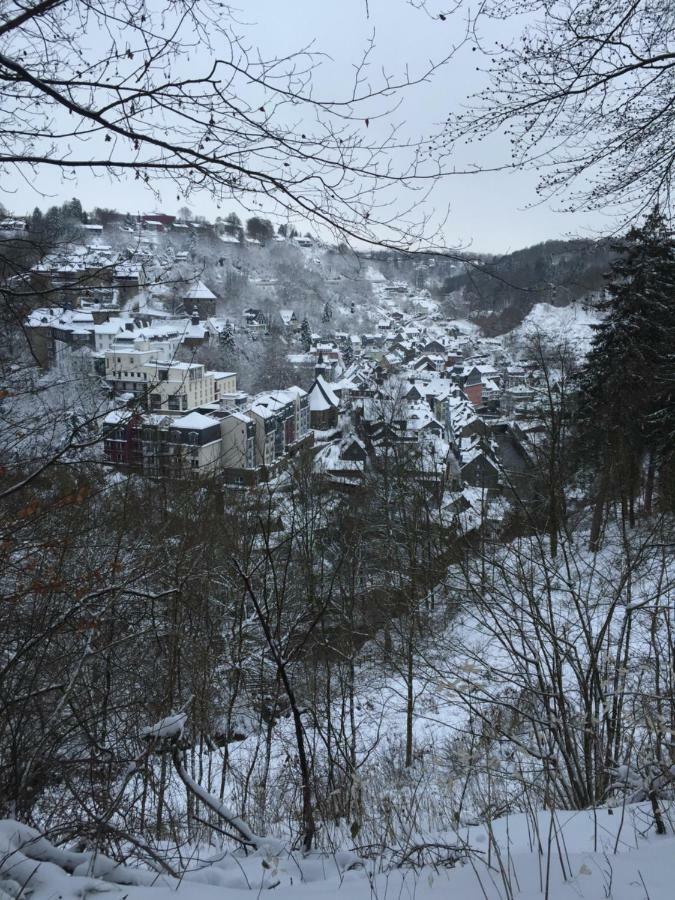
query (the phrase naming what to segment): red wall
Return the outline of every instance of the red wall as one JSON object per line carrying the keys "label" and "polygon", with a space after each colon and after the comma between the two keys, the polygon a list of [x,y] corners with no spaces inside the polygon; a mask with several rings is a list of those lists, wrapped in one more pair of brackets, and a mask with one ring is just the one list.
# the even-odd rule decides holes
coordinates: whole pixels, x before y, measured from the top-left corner
{"label": "red wall", "polygon": [[478,383],[469,386],[465,386],[464,391],[470,401],[474,406],[478,407],[482,405],[482,395],[483,387],[482,383]]}

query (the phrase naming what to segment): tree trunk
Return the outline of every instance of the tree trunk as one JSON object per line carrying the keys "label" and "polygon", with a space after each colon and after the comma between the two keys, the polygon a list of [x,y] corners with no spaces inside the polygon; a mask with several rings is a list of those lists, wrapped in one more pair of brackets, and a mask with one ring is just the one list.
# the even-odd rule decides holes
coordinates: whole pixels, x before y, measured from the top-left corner
{"label": "tree trunk", "polygon": [[595,501],[591,525],[589,543],[589,550],[594,553],[598,552],[600,545],[600,536],[602,527],[609,477],[606,469],[604,469],[601,475],[598,490]]}

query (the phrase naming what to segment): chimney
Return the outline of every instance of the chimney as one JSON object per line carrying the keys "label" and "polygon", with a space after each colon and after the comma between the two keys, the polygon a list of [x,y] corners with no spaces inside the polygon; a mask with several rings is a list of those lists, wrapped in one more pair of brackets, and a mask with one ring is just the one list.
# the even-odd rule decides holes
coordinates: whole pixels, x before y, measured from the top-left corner
{"label": "chimney", "polygon": [[200,319],[199,312],[197,306],[195,306],[192,312],[191,321],[192,325],[199,325]]}

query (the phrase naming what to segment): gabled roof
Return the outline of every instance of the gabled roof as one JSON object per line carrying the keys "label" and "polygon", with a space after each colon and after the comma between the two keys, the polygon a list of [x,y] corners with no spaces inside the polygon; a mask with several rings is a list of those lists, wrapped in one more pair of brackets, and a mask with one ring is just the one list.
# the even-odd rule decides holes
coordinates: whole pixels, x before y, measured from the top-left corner
{"label": "gabled roof", "polygon": [[217,298],[204,283],[204,282],[200,280],[185,294],[183,299],[188,300],[214,300]]}
{"label": "gabled roof", "polygon": [[309,394],[309,405],[311,411],[324,411],[333,408],[339,408],[339,400],[333,390],[321,375],[317,375]]}

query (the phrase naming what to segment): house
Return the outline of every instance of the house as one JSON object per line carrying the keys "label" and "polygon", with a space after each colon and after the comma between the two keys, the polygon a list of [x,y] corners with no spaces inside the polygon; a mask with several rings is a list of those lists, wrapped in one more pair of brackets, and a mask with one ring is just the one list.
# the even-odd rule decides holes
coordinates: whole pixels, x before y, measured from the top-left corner
{"label": "house", "polygon": [[216,315],[216,295],[200,280],[190,288],[182,298],[183,304],[186,314],[191,315],[196,308],[200,320],[206,320]]}
{"label": "house", "polygon": [[196,306],[193,310],[191,318],[186,325],[182,338],[182,343],[189,349],[196,349],[209,341],[209,332],[205,324],[201,320]]}
{"label": "house", "polygon": [[496,493],[501,487],[501,482],[499,468],[484,442],[476,436],[460,440],[460,457],[461,475],[464,482],[470,485],[478,487],[489,492]]}
{"label": "house", "polygon": [[479,408],[483,403],[483,386],[482,375],[478,368],[473,365],[467,372],[462,374],[460,381],[465,394],[474,407]]}
{"label": "house", "polygon": [[214,400],[216,403],[227,400],[226,398],[234,397],[238,394],[237,389],[237,373],[231,372],[212,371],[210,374],[212,374],[214,383]]}
{"label": "house", "polygon": [[441,341],[436,339],[432,339],[425,344],[422,349],[425,354],[444,355],[446,352],[446,348]]}
{"label": "house", "polygon": [[337,441],[333,441],[322,447],[316,455],[314,462],[314,471],[327,482],[342,489],[354,489],[363,483],[368,456],[363,442],[353,436]]}
{"label": "house", "polygon": [[176,221],[176,217],[166,214],[156,213],[154,214],[148,214],[140,216],[141,222],[143,227],[157,228],[163,230],[171,226]]}
{"label": "house", "polygon": [[243,323],[245,328],[250,334],[254,335],[267,332],[269,325],[267,316],[260,309],[250,307],[243,310]]}
{"label": "house", "polygon": [[309,392],[310,427],[320,430],[328,430],[337,426],[340,402],[332,388],[322,375],[318,374]]}
{"label": "house", "polygon": [[105,354],[106,379],[115,393],[133,393],[149,406],[151,412],[183,413],[215,400],[214,373],[206,371],[202,364],[178,362],[167,356],[166,347],[159,343],[154,349],[146,344],[143,349],[127,348],[121,349],[116,343]]}
{"label": "house", "polygon": [[416,371],[422,372],[426,371],[431,372],[439,372],[443,370],[445,362],[444,356],[425,353],[414,362],[413,366]]}
{"label": "house", "polygon": [[287,330],[293,332],[299,330],[300,325],[294,311],[290,309],[280,309],[278,312],[282,327]]}

